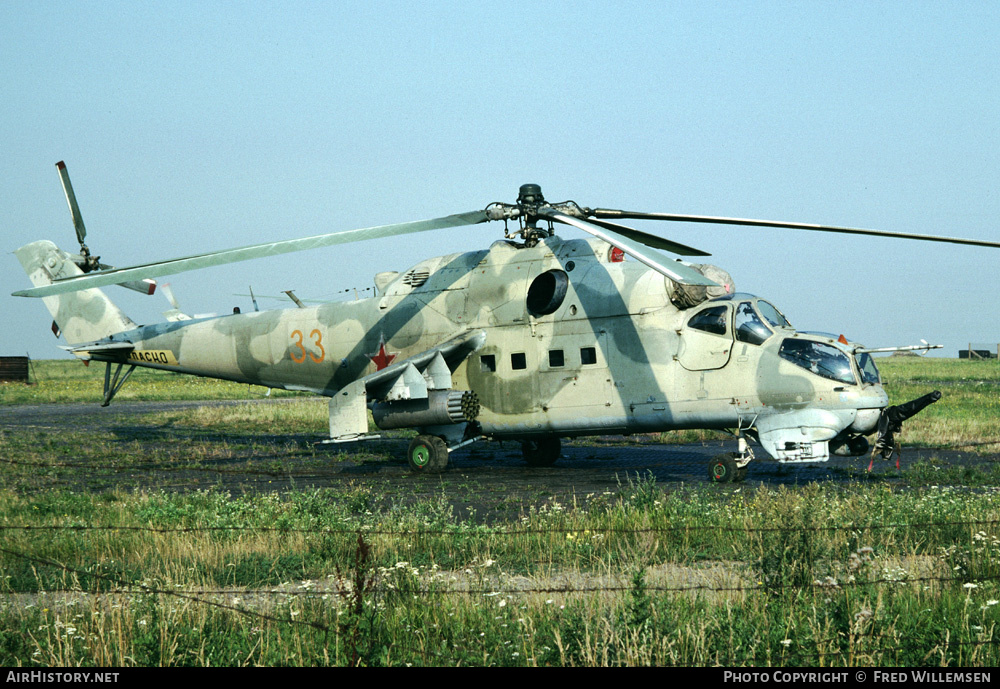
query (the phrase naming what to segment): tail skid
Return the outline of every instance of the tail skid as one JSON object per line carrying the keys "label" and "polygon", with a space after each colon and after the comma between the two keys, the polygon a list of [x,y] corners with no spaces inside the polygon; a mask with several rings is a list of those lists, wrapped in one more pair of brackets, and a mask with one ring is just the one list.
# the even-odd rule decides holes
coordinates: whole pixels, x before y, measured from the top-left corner
{"label": "tail skid", "polygon": [[[97,287],[83,290],[42,298],[62,334],[70,345],[97,341],[123,331],[134,329],[139,326],[123,312]],[[24,269],[36,287],[51,284],[54,280],[83,274],[70,255],[48,240],[40,240],[24,246],[15,252]]]}

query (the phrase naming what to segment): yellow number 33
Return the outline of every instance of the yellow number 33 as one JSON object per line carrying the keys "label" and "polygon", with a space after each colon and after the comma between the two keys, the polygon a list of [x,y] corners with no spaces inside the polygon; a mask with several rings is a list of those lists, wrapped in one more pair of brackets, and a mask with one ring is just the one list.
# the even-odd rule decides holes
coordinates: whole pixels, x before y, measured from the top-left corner
{"label": "yellow number 33", "polygon": [[[314,355],[312,351],[307,350],[303,342],[303,333],[299,330],[294,330],[291,334],[291,338],[295,341],[290,355],[292,360],[296,363],[304,363],[307,357],[316,363],[321,363],[325,358],[325,350],[322,344],[322,333],[317,329],[310,331],[310,338],[315,346],[319,351],[319,356]],[[298,355],[294,349],[298,348]]]}

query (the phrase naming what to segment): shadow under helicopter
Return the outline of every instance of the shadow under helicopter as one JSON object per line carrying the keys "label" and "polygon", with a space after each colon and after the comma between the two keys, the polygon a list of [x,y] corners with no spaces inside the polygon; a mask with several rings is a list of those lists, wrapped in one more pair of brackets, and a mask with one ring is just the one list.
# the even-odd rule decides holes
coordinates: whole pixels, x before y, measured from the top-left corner
{"label": "shadow under helicopter", "polygon": [[[931,483],[961,485],[963,475],[994,476],[1000,452],[983,453],[904,446],[899,471],[893,461],[877,461],[873,472],[867,472],[868,457],[833,457],[828,463],[783,465],[766,459],[753,462],[745,483],[709,485],[705,466],[710,456],[736,448],[733,441],[664,446],[655,436],[595,437],[564,442],[559,461],[552,467],[534,468],[524,465],[518,442],[478,442],[453,453],[447,473],[428,475],[412,474],[404,458],[408,435],[335,448],[314,445],[322,435],[301,433],[263,436],[259,433],[191,427],[179,421],[165,421],[153,415],[203,406],[282,404],[280,400],[229,402],[123,402],[95,413],[93,404],[45,405],[0,408],[0,430],[10,433],[45,433],[58,447],[61,427],[69,427],[99,434],[110,447],[106,457],[92,455],[86,460],[71,461],[56,447],[57,461],[47,468],[44,451],[38,467],[30,471],[31,482],[39,489],[54,487],[88,491],[145,490],[185,491],[215,489],[240,494],[322,488],[366,488],[379,495],[446,496],[456,500],[465,492],[490,492],[510,502],[543,494],[576,496],[625,490],[631,481],[652,479],[664,491],[705,484],[710,490],[733,491],[783,485],[866,482],[891,484],[928,483],[914,473],[942,473]],[[141,458],[134,455],[136,446],[144,448]],[[979,479],[974,485],[991,485]],[[75,436],[65,438],[69,447]]]}
{"label": "shadow under helicopter", "polygon": [[[467,481],[509,485],[530,485],[556,492],[618,491],[628,480],[651,479],[664,490],[709,483],[706,468],[709,459],[719,453],[736,451],[736,441],[720,441],[666,446],[647,436],[590,438],[564,441],[559,462],[552,467],[528,467],[523,460],[518,441],[476,443],[451,455],[448,472],[436,475],[412,474],[404,456],[410,437],[387,438],[332,450],[314,444],[318,437],[300,433],[263,440],[260,435],[169,426],[115,426],[110,431],[123,443],[141,442],[148,445],[199,442],[225,446],[224,456],[202,458],[186,466],[175,461],[143,462],[122,468],[137,488],[162,489],[156,478],[198,479],[192,488],[218,487],[238,491],[284,491],[297,489],[392,484],[413,489],[428,488],[460,490]],[[1000,461],[1000,455],[906,446],[897,471],[894,461],[876,461],[871,472],[867,470],[870,457],[833,457],[827,462],[811,464],[785,464],[765,459],[754,461],[745,483],[714,487],[719,490],[828,483],[905,483],[907,471],[918,465],[990,470]]]}

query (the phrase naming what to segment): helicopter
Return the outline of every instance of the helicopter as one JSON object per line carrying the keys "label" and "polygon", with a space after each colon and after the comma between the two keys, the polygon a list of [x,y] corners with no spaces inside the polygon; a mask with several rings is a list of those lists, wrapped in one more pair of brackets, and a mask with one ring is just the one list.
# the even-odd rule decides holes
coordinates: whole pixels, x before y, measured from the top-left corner
{"label": "helicopter", "polygon": [[[731,275],[714,265],[686,261],[709,253],[617,222],[630,219],[757,226],[945,242],[1000,248],[997,242],[800,223],[589,208],[572,201],[549,203],[538,184],[521,185],[516,203],[494,202],[484,209],[436,218],[323,234],[119,268],[100,263],[85,244],[86,232],[64,162],[57,165],[81,248],[79,254],[66,253],[49,240],[33,241],[14,252],[35,286],[13,295],[42,298],[70,352],[80,359],[106,363],[102,406],[107,406],[138,366],[320,395],[329,398],[329,437],[321,442],[337,444],[381,437],[370,431],[369,414],[378,430],[413,429],[417,434],[407,448],[407,461],[413,472],[436,473],[447,469],[450,453],[481,439],[518,441],[528,466],[551,466],[560,456],[562,438],[700,429],[727,430],[738,439],[738,451],[718,455],[709,462],[709,480],[720,483],[744,480],[756,446],[780,463],[822,462],[838,456],[892,455],[902,422],[941,397],[938,391],[901,405],[890,406],[872,352],[931,348],[935,345],[872,349],[837,335],[797,331],[776,306],[757,296],[736,291]],[[291,308],[249,312],[194,318],[181,313],[174,299],[165,323],[135,324],[100,288],[115,284],[146,293],[155,291],[154,278],[196,269],[358,241],[486,223],[503,222],[504,234],[487,248],[422,260],[406,270],[376,273],[373,297],[308,306],[290,294]],[[556,226],[576,227],[590,237],[570,240],[557,235]]]}

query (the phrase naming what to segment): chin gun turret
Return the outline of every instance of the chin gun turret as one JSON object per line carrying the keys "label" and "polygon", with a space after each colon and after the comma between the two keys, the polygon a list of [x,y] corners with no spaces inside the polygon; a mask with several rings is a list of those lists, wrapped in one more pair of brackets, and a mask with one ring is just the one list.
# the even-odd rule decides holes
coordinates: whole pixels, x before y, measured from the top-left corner
{"label": "chin gun turret", "polygon": [[891,406],[883,409],[878,421],[878,434],[875,442],[873,454],[879,454],[884,458],[888,458],[896,448],[895,434],[899,432],[904,421],[914,416],[928,406],[941,398],[941,391],[935,391],[921,397],[900,405]]}

